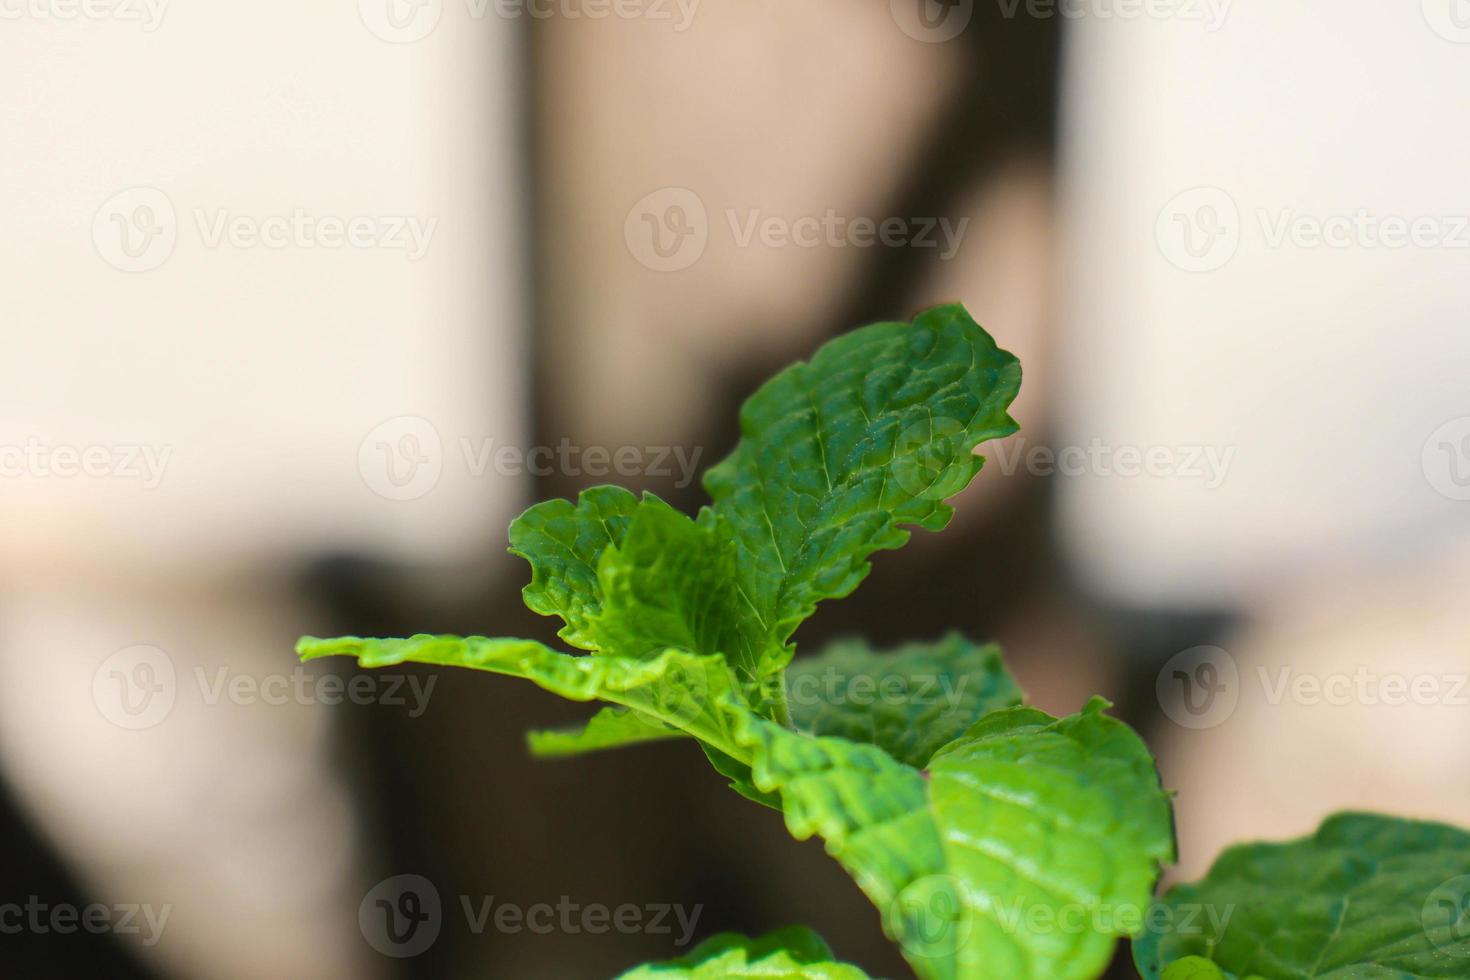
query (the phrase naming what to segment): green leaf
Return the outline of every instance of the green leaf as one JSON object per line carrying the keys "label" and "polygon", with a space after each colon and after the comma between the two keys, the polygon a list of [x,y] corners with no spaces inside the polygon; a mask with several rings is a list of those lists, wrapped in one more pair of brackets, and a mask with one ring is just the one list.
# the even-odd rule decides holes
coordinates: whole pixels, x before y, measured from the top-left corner
{"label": "green leaf", "polygon": [[754,940],[734,933],[718,935],[700,944],[686,957],[663,963],[646,965],[623,974],[619,980],[720,980],[724,978],[759,978],[763,980],[868,980],[867,975],[856,967],[835,962],[830,948],[816,934],[805,928],[790,927]]}
{"label": "green leaf", "polygon": [[581,492],[575,505],[561,498],[535,504],[510,523],[510,551],[530,562],[533,580],[522,590],[526,606],[538,614],[561,617],[565,623],[558,635],[573,646],[594,651],[601,649],[590,623],[601,609],[602,599],[597,579],[598,560],[606,548],[621,542],[640,500],[621,487],[601,486]]}
{"label": "green leaf", "polygon": [[575,701],[604,700],[638,712],[652,723],[658,723],[693,736],[724,752],[740,754],[731,734],[732,706],[741,704],[731,673],[722,658],[671,649],[649,658],[568,655],[531,640],[422,635],[401,639],[367,639],[349,636],[335,639],[301,638],[296,649],[303,661],[333,655],[355,656],[360,666],[374,668],[409,662],[472,668],[527,679],[548,691]]}
{"label": "green leaf", "polygon": [[904,544],[907,524],[938,530],[953,514],[943,500],[966,486],[984,461],[971,452],[978,443],[1016,430],[1006,411],[1020,385],[1020,367],[957,304],[925,311],[913,324],[879,323],[827,343],[810,360],[782,371],[748,400],[741,414],[742,437],[733,454],[705,476],[714,504],[693,521],[649,494],[640,500],[615,487],[592,488],[572,502],[554,500],[528,509],[511,526],[511,550],[532,565],[532,581],[523,592],[531,610],[563,618],[562,639],[585,650],[628,657],[647,657],[669,648],[724,656],[756,711],[780,721],[787,718],[780,672],[791,659],[790,635],[821,599],[848,595],[867,573],[870,553]]}
{"label": "green leaf", "polygon": [[735,575],[736,548],[727,527],[706,510],[698,523],[650,493],[637,500],[616,488],[602,487],[584,492],[575,508],[564,500],[530,510],[512,526],[513,551],[530,559],[534,582],[524,590],[528,606],[563,616],[567,624],[560,634],[574,644],[602,653],[642,659],[673,647],[699,654],[720,654],[734,670],[748,701],[769,717],[784,717],[778,688],[764,682],[763,666],[779,659],[766,648],[771,642],[744,604]]}
{"label": "green leaf", "polygon": [[1214,963],[1200,957],[1191,956],[1175,962],[1164,971],[1162,980],[1227,980],[1226,976]]}
{"label": "green leaf", "polygon": [[598,562],[597,577],[602,600],[601,609],[590,618],[591,631],[603,650],[634,657],[647,656],[671,647],[705,655],[720,654],[735,671],[750,701],[756,705],[764,699],[758,683],[764,637],[756,622],[747,615],[735,579],[735,547],[725,528],[711,517],[698,523],[651,494],[641,500],[621,542],[607,546]]}
{"label": "green leaf", "polygon": [[684,733],[634,710],[609,707],[601,710],[582,726],[568,729],[534,731],[527,733],[528,746],[533,755],[544,757],[564,757],[640,743],[684,737]]}
{"label": "green leaf", "polygon": [[968,484],[984,461],[971,452],[981,442],[1013,433],[1017,427],[1006,411],[1020,387],[1020,366],[957,304],[926,310],[911,324],[879,322],[825,343],[809,361],[795,364],[768,381],[744,405],[740,416],[741,438],[733,454],[706,473],[704,481],[720,519],[729,523],[738,542],[738,575],[743,598],[784,659],[789,660],[788,638],[820,600],[848,596],[867,574],[873,551],[900,547],[909,537],[904,525],[939,530],[949,522],[953,510],[943,502]]}
{"label": "green leaf", "polygon": [[789,831],[800,840],[817,834],[882,913],[883,924],[919,976],[944,980],[1090,978],[1103,972],[1117,936],[1138,932],[1161,863],[1173,857],[1171,810],[1146,749],[1133,731],[1102,713],[1106,703],[1096,699],[1081,713],[1059,721],[1031,708],[1006,709],[987,716],[934,756],[927,774],[897,761],[875,746],[794,733],[746,714],[736,719],[735,740],[751,750],[754,782],[760,790],[780,792]]}
{"label": "green leaf", "polygon": [[835,642],[815,657],[798,657],[786,671],[787,703],[796,728],[818,736],[835,736],[879,746],[899,761],[922,769],[939,748],[962,734],[970,725],[989,712],[1021,704],[1021,691],[1004,667],[996,645],[977,645],[953,632],[938,641],[908,643],[890,651],[874,651],[861,639]]}
{"label": "green leaf", "polygon": [[1191,956],[1211,961],[1228,977],[1254,975],[1279,980],[1314,977],[1353,978],[1429,978],[1470,977],[1470,833],[1454,827],[1371,814],[1345,813],[1328,818],[1313,836],[1288,842],[1239,844],[1224,851],[1202,881],[1169,889],[1149,916],[1149,931],[1134,944],[1135,963],[1145,977],[1154,980]]}
{"label": "green leaf", "polygon": [[985,911],[974,917],[974,940],[959,949],[960,976],[996,975],[1050,977],[1092,977],[1102,972],[1111,958],[1115,937],[1140,932],[1161,864],[1174,860],[1172,813],[1150,753],[1134,731],[1103,713],[1108,703],[1095,697],[1081,713],[1059,720],[1032,708],[1014,708],[988,715],[931,759],[930,803],[944,838],[948,869],[963,881],[968,896],[984,895]]}
{"label": "green leaf", "polygon": [[766,807],[780,811],[782,806],[779,794],[760,791],[754,784],[752,771],[746,762],[736,759],[704,743],[700,744],[713,768],[720,774],[730,780],[729,787],[739,794]]}

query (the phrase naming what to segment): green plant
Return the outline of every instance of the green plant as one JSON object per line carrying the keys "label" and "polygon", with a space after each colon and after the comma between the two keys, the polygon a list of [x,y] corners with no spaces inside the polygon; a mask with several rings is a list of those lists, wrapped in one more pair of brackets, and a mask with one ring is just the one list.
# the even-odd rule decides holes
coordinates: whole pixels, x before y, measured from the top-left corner
{"label": "green plant", "polygon": [[[969,483],[983,464],[974,447],[1017,430],[1007,411],[1020,386],[1020,366],[958,304],[929,309],[911,323],[877,323],[838,338],[767,382],[743,407],[738,448],[704,477],[712,502],[693,519],[654,497],[605,486],[531,507],[510,526],[511,549],[533,569],[524,597],[531,610],[563,620],[559,634],[577,656],[530,640],[418,635],[404,639],[302,639],[300,656],[351,655],[367,668],[417,661],[519,676],[568,699],[609,703],[580,730],[531,733],[536,754],[565,755],[658,739],[693,738],[739,794],[782,811],[795,838],[819,837],[880,911],[882,926],[923,978],[1090,978],[1106,970],[1119,937],[1135,937],[1135,963],[1147,977],[1470,977],[1470,835],[1452,828],[1365,815],[1339,815],[1308,841],[1232,849],[1202,882],[1152,898],[1160,868],[1175,857],[1171,807],[1144,742],[1096,699],[1065,719],[1026,706],[995,650],[955,635],[882,653],[850,640],[793,663],[792,635],[820,601],[848,596],[866,576],[873,552],[902,546],[913,528],[940,531],[953,515],[945,501]],[[832,980],[863,977],[806,930],[785,930],[758,940],[718,935],[678,961],[641,967],[630,978],[780,977]],[[901,696],[853,698],[854,686],[882,682]],[[925,683],[945,697],[919,696]]]}

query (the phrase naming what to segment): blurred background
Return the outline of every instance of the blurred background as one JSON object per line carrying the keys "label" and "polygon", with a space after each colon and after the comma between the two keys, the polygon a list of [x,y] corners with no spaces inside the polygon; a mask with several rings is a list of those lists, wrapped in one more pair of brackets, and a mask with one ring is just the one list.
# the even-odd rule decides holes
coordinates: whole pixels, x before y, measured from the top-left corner
{"label": "blurred background", "polygon": [[[874,975],[908,976],[868,903],[816,842],[792,842],[776,813],[741,803],[687,743],[666,743],[558,763],[528,760],[521,732],[590,713],[507,678],[422,669],[362,676],[348,663],[295,663],[296,636],[454,631],[553,639],[555,626],[520,605],[526,566],[505,554],[505,523],[529,502],[612,481],[698,507],[698,473],[733,447],[736,406],[762,378],[847,328],[959,299],[1026,367],[1016,436],[993,446],[950,531],[883,554],[856,596],[827,606],[796,637],[805,651],[846,632],[883,643],[955,629],[998,642],[1036,705],[1069,714],[1098,691],[1153,744],[1177,804],[1182,878],[1197,876],[1229,840],[1308,833],[1331,810],[1365,806],[1470,825],[1470,198],[1470,3],[1352,0],[847,0],[389,0],[175,4],[167,0],[0,0],[0,250],[0,501],[0,962],[12,977],[605,977],[719,931],[808,923]],[[483,912],[535,904],[682,909],[663,929],[499,928]],[[407,947],[369,925],[373,908],[411,891],[437,925]]]}

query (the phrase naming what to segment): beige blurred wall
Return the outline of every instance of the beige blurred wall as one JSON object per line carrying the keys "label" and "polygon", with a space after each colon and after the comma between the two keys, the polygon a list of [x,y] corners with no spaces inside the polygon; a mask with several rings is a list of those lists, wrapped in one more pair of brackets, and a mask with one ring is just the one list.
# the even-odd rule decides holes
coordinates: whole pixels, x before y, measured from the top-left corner
{"label": "beige blurred wall", "polygon": [[[1470,153],[1470,32],[1453,28],[1450,0],[1277,4],[1242,1],[1215,5],[1217,17],[1086,18],[1068,24],[1060,207],[1064,224],[1059,392],[1065,442],[1169,450],[1180,469],[1164,475],[1116,478],[1094,472],[1064,482],[1061,515],[1072,562],[1093,589],[1125,603],[1176,606],[1253,602],[1345,563],[1375,563],[1431,554],[1449,537],[1470,534],[1470,517],[1453,468],[1470,466],[1470,407],[1465,366],[1470,363],[1470,216],[1461,161]],[[1181,449],[1218,452],[1220,477],[1182,475]],[[1157,9],[1202,13],[1209,5],[1159,4]],[[1411,241],[1408,230],[1426,221],[1424,236]]]}
{"label": "beige blurred wall", "polygon": [[[525,443],[524,178],[517,141],[521,65],[516,22],[449,5],[402,7],[394,0],[319,5],[269,1],[253,4],[5,4],[0,30],[0,208],[7,233],[0,244],[0,316],[6,344],[0,364],[0,582],[0,762],[22,804],[96,900],[172,906],[166,933],[155,946],[123,937],[156,970],[186,977],[369,976],[382,969],[353,920],[374,861],[328,756],[328,711],[296,701],[215,701],[196,678],[293,679],[292,638],[321,625],[290,595],[287,575],[326,550],[389,555],[424,566],[464,562],[499,544],[505,521],[523,501],[526,479],[471,471],[459,440]],[[130,697],[160,710],[134,717],[117,710]]]}

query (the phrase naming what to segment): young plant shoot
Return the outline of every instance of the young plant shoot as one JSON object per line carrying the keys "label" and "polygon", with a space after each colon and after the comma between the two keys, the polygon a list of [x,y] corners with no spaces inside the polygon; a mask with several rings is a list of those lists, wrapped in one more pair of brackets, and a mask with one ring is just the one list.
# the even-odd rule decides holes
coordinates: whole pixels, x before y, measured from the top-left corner
{"label": "young plant shoot", "polygon": [[[348,654],[366,668],[413,661],[517,676],[568,699],[606,703],[582,728],[530,734],[537,755],[563,756],[663,739],[693,739],[738,794],[781,811],[793,837],[819,838],[879,911],[882,928],[923,980],[1086,980],[1107,970],[1120,937],[1132,937],[1135,964],[1148,979],[1470,977],[1470,835],[1455,828],[1363,814],[1333,816],[1311,839],[1231,848],[1202,881],[1153,896],[1161,868],[1176,856],[1171,805],[1146,745],[1097,698],[1063,719],[1025,705],[996,648],[953,634],[880,652],[851,639],[797,660],[793,634],[822,601],[849,596],[868,574],[873,552],[902,547],[913,530],[940,531],[954,514],[948,503],[982,468],[975,447],[1018,430],[1008,411],[1021,383],[1021,365],[957,304],[929,308],[910,323],[875,323],[835,339],[766,382],[744,405],[734,453],[703,475],[711,502],[691,518],[655,496],[604,486],[531,507],[510,526],[511,551],[529,562],[528,608],[563,621],[558,635],[574,653],[525,639],[418,635],[401,639],[301,639],[302,659]],[[854,980],[865,977],[807,930],[790,927],[757,939],[717,935],[680,960],[635,968],[627,978],[772,978]],[[857,685],[878,687],[909,697],[852,697]]]}

